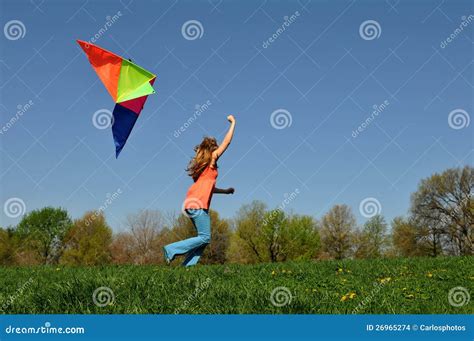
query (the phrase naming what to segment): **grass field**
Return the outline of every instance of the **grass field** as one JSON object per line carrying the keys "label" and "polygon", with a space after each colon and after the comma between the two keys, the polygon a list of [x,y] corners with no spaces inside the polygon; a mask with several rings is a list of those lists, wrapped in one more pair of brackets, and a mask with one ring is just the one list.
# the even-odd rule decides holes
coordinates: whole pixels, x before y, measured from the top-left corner
{"label": "grass field", "polygon": [[390,314],[425,313],[474,314],[474,298],[469,302],[464,292],[454,294],[453,301],[464,305],[457,307],[448,303],[448,293],[454,287],[464,287],[471,296],[474,292],[474,266],[472,257],[454,257],[450,258],[435,258],[301,262],[266,264],[248,266],[240,265],[198,266],[188,269],[177,267],[151,266],[115,266],[82,268],[66,267],[45,267],[0,268],[0,308],[3,313],[11,314],[28,313],[96,313],[100,314],[121,313],[131,314],[152,313],[182,314],[261,313],[279,314],[288,313],[347,314],[386,313]]}

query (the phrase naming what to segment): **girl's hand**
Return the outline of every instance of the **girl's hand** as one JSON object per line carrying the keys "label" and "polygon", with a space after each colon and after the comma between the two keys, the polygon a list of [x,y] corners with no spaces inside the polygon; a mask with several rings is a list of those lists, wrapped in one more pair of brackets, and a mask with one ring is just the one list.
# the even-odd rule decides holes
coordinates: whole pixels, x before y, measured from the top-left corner
{"label": "girl's hand", "polygon": [[228,115],[227,118],[227,120],[231,123],[235,123],[235,117],[232,115]]}
{"label": "girl's hand", "polygon": [[230,187],[232,188],[228,188],[226,191],[227,191],[227,194],[234,194],[234,190],[235,192],[234,188]]}

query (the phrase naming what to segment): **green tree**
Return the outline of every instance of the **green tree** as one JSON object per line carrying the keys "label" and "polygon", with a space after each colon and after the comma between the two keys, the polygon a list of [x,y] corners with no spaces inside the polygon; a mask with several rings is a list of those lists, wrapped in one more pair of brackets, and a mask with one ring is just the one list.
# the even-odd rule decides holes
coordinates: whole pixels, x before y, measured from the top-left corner
{"label": "green tree", "polygon": [[244,205],[239,211],[235,220],[235,231],[232,235],[228,253],[230,262],[246,263],[269,262],[278,262],[292,260],[310,259],[315,257],[319,250],[320,243],[319,234],[317,230],[317,225],[313,218],[309,216],[289,214],[279,209],[267,211],[266,206],[257,200],[248,205]]}
{"label": "green tree", "polygon": [[266,213],[265,216],[261,234],[259,235],[260,239],[258,243],[261,247],[261,251],[260,254],[265,254],[265,261],[276,262],[280,260],[282,255],[281,254],[284,241],[282,235],[282,231],[284,227],[287,223],[287,219],[284,212],[278,209],[274,209]]}
{"label": "green tree", "polygon": [[356,220],[350,208],[346,205],[336,205],[331,208],[329,212],[324,215],[321,222],[321,228],[320,232],[323,249],[330,257],[337,259],[342,259],[351,256],[353,235],[353,231],[356,225]]}
{"label": "green tree", "polygon": [[318,251],[320,242],[318,233],[316,223],[312,217],[303,215],[285,214],[281,209],[275,209],[266,214],[261,236],[261,242],[258,244],[263,246],[263,250],[267,250],[267,257],[270,262],[277,262],[291,260],[301,260],[314,258]]}
{"label": "green tree", "polygon": [[97,265],[101,265],[109,263],[111,259],[110,246],[112,239],[112,231],[106,222],[103,212],[93,211],[85,213],[83,217],[74,221],[73,225],[66,234],[64,240],[65,249],[61,258],[61,263],[71,265],[86,265],[90,266]]}
{"label": "green tree", "polygon": [[305,215],[290,215],[283,226],[281,232],[281,238],[282,246],[280,252],[281,261],[294,260],[307,260],[315,258],[319,252],[320,246],[320,238],[317,223],[313,217]]}
{"label": "green tree", "polygon": [[72,225],[72,222],[66,210],[61,208],[46,207],[41,209],[32,211],[24,216],[17,227],[17,232],[23,243],[23,247],[36,253],[43,264],[52,264],[57,263],[62,252],[63,248],[63,238]]}
{"label": "green tree", "polygon": [[228,253],[228,257],[231,262],[242,263],[254,263],[268,261],[266,250],[263,250],[261,245],[264,225],[267,212],[266,205],[260,201],[254,201],[249,204],[243,205],[238,211],[235,220],[234,218],[235,231],[232,235]]}
{"label": "green tree", "polygon": [[474,255],[474,205],[472,196],[474,185],[474,168],[469,166],[463,168],[455,168],[446,170],[440,174],[436,173],[430,177],[421,181],[416,192],[412,194],[411,203],[411,214],[416,226],[420,229],[419,233],[430,246],[432,257],[445,252],[457,255]]}
{"label": "green tree", "polygon": [[377,258],[382,256],[388,248],[390,241],[387,232],[387,225],[382,215],[376,215],[372,217],[364,224],[363,229],[356,234],[356,245],[355,258]]}

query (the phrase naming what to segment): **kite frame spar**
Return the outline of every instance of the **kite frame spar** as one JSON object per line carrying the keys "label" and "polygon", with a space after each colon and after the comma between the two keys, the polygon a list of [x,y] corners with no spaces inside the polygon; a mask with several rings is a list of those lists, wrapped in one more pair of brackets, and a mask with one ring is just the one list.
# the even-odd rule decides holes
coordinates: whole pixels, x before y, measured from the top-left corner
{"label": "kite frame spar", "polygon": [[113,99],[116,104],[114,108],[111,123],[117,158],[124,146],[138,118],[149,95],[155,93],[153,86],[157,76],[136,64],[120,56],[98,46],[81,40],[76,40],[86,54],[91,65]]}

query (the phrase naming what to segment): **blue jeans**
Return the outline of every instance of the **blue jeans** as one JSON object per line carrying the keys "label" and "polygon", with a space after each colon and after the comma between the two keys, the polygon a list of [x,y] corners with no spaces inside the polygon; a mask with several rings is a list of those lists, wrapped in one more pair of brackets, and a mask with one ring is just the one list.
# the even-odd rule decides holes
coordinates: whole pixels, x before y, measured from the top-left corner
{"label": "blue jeans", "polygon": [[177,255],[187,254],[182,266],[192,266],[197,264],[206,246],[210,243],[211,235],[210,217],[207,209],[188,209],[186,212],[192,221],[195,228],[198,234],[197,236],[173,243],[164,246],[165,256],[167,258],[171,261]]}

